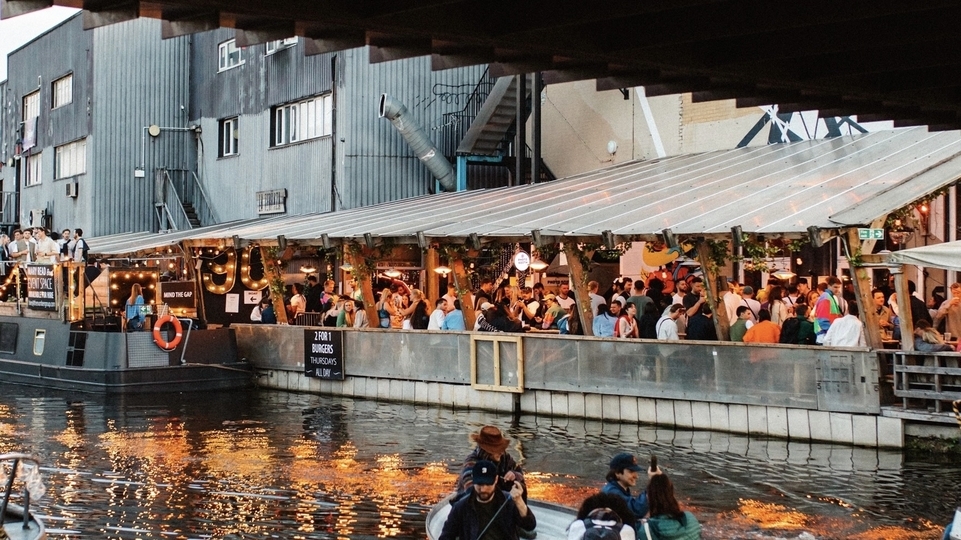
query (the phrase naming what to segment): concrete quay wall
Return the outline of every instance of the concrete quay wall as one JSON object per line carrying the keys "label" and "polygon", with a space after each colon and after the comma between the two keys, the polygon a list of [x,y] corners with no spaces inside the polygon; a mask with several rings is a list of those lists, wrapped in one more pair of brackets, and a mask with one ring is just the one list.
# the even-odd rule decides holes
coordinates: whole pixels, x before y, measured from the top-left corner
{"label": "concrete quay wall", "polygon": [[296,326],[235,325],[239,353],[256,367],[259,385],[274,389],[461,408],[553,416],[769,436],[798,441],[821,441],[869,447],[904,447],[904,421],[880,415],[876,356],[868,349],[829,349],[821,347],[779,346],[751,347],[741,344],[710,342],[667,343],[643,340],[617,340],[549,335],[364,330],[342,329],[345,380],[327,380],[304,376],[305,333],[322,329]]}

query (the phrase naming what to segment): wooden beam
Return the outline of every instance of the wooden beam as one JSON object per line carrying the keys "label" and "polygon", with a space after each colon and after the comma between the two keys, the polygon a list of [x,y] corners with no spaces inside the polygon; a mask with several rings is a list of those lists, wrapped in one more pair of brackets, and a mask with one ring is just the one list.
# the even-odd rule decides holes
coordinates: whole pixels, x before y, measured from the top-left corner
{"label": "wooden beam", "polygon": [[[869,347],[882,350],[883,346],[878,315],[874,308],[874,304],[870,280],[869,269],[863,267],[852,267],[853,275],[853,282],[859,308],[860,318],[864,325],[865,337]],[[842,241],[850,259],[861,246],[857,228],[852,227],[845,230]]]}
{"label": "wooden beam", "polygon": [[353,252],[349,249],[344,249],[344,258],[349,261],[353,268],[351,275],[361,290],[365,313],[367,317],[370,328],[380,328],[380,321],[376,304],[379,299],[375,296],[375,292],[372,287],[372,281],[370,273],[360,271],[360,269],[365,267],[366,263],[362,255],[356,256],[352,255]]}
{"label": "wooden beam", "polygon": [[439,257],[436,247],[430,247],[426,250],[425,257],[426,285],[426,295],[428,302],[428,312],[433,312],[433,303],[442,296],[439,291],[439,285],[440,275],[434,270],[438,267]]}
{"label": "wooden beam", "polygon": [[277,324],[289,324],[287,317],[287,313],[285,308],[283,294],[279,294],[273,290],[274,284],[278,282],[283,283],[283,278],[281,269],[277,266],[277,257],[282,256],[271,257],[266,246],[260,245],[261,258],[264,268],[264,273],[269,283],[268,288],[271,296],[271,300],[275,313]]}
{"label": "wooden beam", "polygon": [[452,258],[449,262],[452,269],[452,275],[454,280],[456,291],[455,293],[460,301],[465,320],[465,328],[469,331],[473,330],[474,325],[476,318],[473,302],[471,302],[471,292],[469,286],[470,281],[466,272],[466,267],[462,258]]}
{"label": "wooden beam", "polygon": [[706,240],[700,240],[695,243],[698,260],[701,266],[703,275],[702,279],[707,293],[707,301],[712,310],[715,329],[719,340],[729,340],[730,322],[727,316],[727,312],[720,293],[717,289],[718,268],[712,262],[710,258],[710,249]]}
{"label": "wooden beam", "polygon": [[[576,242],[566,241],[564,245],[564,250],[567,257],[569,272],[569,278],[574,287],[576,303],[575,307],[578,311],[578,319],[584,336],[593,336],[593,315],[588,285],[588,270],[582,262],[581,258],[582,252],[577,247]],[[590,260],[594,252],[590,251],[583,253],[587,260]]]}
{"label": "wooden beam", "polygon": [[892,270],[895,280],[895,285],[901,334],[901,350],[908,351],[914,351],[914,330],[909,289],[908,286],[908,278],[903,266],[901,268]]}

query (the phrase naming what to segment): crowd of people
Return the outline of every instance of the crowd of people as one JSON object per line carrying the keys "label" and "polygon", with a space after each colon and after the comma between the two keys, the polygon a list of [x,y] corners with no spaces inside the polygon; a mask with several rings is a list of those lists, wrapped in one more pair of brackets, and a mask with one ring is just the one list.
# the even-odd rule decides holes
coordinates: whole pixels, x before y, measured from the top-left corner
{"label": "crowd of people", "polygon": [[[619,453],[610,460],[606,484],[582,502],[575,517],[567,527],[568,540],[700,540],[702,526],[691,512],[683,510],[675,494],[673,481],[652,461],[650,468],[640,467],[635,456],[629,453]],[[488,425],[471,434],[470,439],[475,446],[464,461],[457,482],[454,496],[449,500],[452,505],[438,540],[480,540],[485,537],[512,540],[536,537],[537,518],[527,502],[527,487],[523,469],[507,451],[511,441],[496,427]],[[646,472],[647,486],[644,490],[635,491],[641,472]]]}
{"label": "crowd of people", "polygon": [[[0,272],[5,280],[20,264],[53,264],[70,261],[85,262],[88,256],[89,246],[84,238],[82,229],[65,229],[58,234],[43,227],[24,227],[13,230],[13,238],[6,234],[0,234]],[[26,298],[26,288],[23,273],[20,277],[20,298]]]}
{"label": "crowd of people", "polygon": [[[321,285],[313,274],[302,284],[293,284],[285,301],[289,321],[304,313],[317,314],[316,324],[335,327],[505,332],[543,331],[583,336],[584,330],[573,293],[566,282],[550,293],[540,282],[530,287],[511,287],[506,281],[498,286],[490,279],[481,279],[478,288],[463,298],[473,306],[475,319],[470,329],[454,285],[450,284],[445,295],[432,301],[422,292],[396,280],[375,293],[376,320],[369,321],[358,284],[351,281],[350,294],[337,295],[334,280],[327,280]],[[783,283],[772,276],[761,290],[732,281],[718,303],[728,317],[731,342],[850,346],[865,346],[866,339],[852,283],[832,276],[812,287],[805,277]],[[718,340],[714,318],[702,278],[695,276],[666,283],[654,275],[643,281],[621,276],[603,296],[598,281],[588,282],[593,336],[619,339],[696,340]],[[946,342],[961,334],[961,283],[950,285],[951,298],[943,298],[943,287],[936,288],[928,304],[914,295],[915,285],[910,282],[915,348],[921,351],[939,351],[953,348]],[[898,300],[889,284],[872,292],[881,336],[892,341],[901,340]],[[254,309],[250,320],[265,323],[277,320],[267,304]]]}

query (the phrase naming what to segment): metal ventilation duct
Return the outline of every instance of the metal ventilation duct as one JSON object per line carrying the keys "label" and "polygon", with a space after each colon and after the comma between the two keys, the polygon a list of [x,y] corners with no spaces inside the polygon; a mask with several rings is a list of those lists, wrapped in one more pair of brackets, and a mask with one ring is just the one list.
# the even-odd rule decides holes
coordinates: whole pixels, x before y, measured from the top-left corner
{"label": "metal ventilation duct", "polygon": [[379,112],[380,116],[389,120],[410,145],[415,154],[427,167],[445,191],[451,192],[456,191],[456,181],[454,169],[445,157],[429,138],[422,126],[410,118],[408,109],[401,103],[387,94],[383,94],[380,99]]}

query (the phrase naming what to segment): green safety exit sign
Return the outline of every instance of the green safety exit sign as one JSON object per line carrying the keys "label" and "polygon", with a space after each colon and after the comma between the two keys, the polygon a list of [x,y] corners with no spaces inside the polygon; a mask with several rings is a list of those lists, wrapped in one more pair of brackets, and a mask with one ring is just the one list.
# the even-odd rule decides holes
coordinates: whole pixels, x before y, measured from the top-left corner
{"label": "green safety exit sign", "polygon": [[870,229],[872,228],[859,228],[858,230],[859,240],[884,240],[884,229],[878,228]]}

